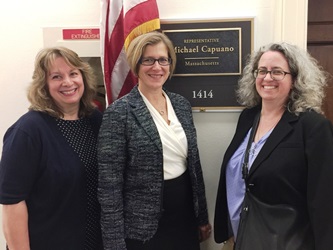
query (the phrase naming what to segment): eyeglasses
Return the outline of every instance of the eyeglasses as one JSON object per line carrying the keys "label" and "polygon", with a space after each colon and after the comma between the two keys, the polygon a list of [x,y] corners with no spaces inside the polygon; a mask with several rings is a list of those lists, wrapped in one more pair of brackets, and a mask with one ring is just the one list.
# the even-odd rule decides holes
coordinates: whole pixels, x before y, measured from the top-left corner
{"label": "eyeglasses", "polygon": [[163,66],[167,66],[171,64],[172,63],[172,59],[170,58],[163,57],[156,59],[149,57],[145,58],[141,58],[139,62],[141,64],[146,66],[150,66],[154,65],[156,61],[160,64],[159,65]]}
{"label": "eyeglasses", "polygon": [[290,72],[286,72],[280,69],[276,69],[269,71],[265,69],[258,69],[253,71],[253,74],[255,78],[262,79],[266,77],[267,73],[270,73],[271,79],[278,81],[283,80],[286,74],[291,74]]}

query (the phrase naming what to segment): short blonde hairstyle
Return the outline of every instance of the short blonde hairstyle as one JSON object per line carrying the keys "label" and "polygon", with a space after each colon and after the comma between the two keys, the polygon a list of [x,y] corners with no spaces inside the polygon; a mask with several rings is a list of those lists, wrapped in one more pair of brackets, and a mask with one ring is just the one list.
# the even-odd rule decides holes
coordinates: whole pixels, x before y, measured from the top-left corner
{"label": "short blonde hairstyle", "polygon": [[60,57],[64,59],[69,66],[76,68],[81,72],[84,84],[84,92],[80,102],[79,117],[83,117],[91,114],[95,107],[93,100],[96,95],[97,87],[97,82],[93,70],[89,64],[85,62],[73,51],[64,47],[43,48],[37,55],[35,61],[35,66],[31,83],[29,87],[27,96],[30,103],[29,110],[39,111],[48,113],[48,114],[57,118],[62,118],[64,115],[51,96],[48,89],[47,78],[49,71],[53,64],[55,59]]}
{"label": "short blonde hairstyle", "polygon": [[171,78],[176,66],[176,55],[173,44],[169,38],[163,33],[156,31],[151,32],[140,35],[133,40],[130,44],[127,50],[127,60],[131,70],[137,76],[138,76],[141,58],[144,53],[147,46],[150,45],[154,45],[158,44],[162,42],[166,47],[168,52],[168,56],[170,57],[172,61],[170,65],[170,73],[169,77]]}

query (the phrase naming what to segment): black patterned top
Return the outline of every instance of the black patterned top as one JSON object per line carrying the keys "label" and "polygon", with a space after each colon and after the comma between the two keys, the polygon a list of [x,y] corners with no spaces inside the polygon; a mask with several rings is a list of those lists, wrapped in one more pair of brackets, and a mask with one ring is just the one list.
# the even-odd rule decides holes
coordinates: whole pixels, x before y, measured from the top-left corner
{"label": "black patterned top", "polygon": [[83,119],[76,120],[57,120],[57,124],[67,141],[77,154],[85,167],[86,178],[87,196],[86,233],[85,246],[85,250],[100,249],[96,246],[100,246],[101,242],[100,235],[100,207],[97,200],[97,183],[98,179],[97,164],[96,147],[97,139],[95,134],[88,119]]}

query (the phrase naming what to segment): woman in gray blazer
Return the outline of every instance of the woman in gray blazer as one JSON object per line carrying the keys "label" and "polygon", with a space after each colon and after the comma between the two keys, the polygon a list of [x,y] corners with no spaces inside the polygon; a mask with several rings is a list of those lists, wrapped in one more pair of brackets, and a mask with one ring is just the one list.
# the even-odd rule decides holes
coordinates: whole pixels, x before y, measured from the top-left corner
{"label": "woman in gray blazer", "polygon": [[191,106],[185,98],[177,94],[169,92],[162,87],[175,70],[176,58],[171,41],[163,34],[156,31],[141,35],[132,41],[127,51],[127,58],[131,69],[138,78],[138,84],[131,92],[108,107],[104,115],[99,137],[98,149],[99,167],[99,189],[98,193],[102,211],[101,221],[104,249],[167,250],[191,250],[200,249],[199,242],[209,237],[211,229],[208,219],[204,183],[197,145],[196,131],[193,123]]}

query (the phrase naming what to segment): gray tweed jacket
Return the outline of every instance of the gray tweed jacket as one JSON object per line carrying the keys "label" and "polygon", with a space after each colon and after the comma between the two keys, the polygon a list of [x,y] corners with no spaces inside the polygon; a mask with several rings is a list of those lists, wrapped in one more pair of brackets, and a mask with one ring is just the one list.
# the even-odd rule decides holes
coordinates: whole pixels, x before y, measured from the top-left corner
{"label": "gray tweed jacket", "polygon": [[[101,221],[104,249],[117,250],[126,249],[124,238],[129,238],[144,241],[150,239],[156,232],[162,209],[163,175],[163,164],[162,145],[157,128],[136,86],[129,94],[111,104],[105,112],[99,135],[98,148],[99,170],[99,178],[98,197],[102,208]],[[179,95],[165,90],[170,99],[176,114],[185,132],[188,142],[188,168],[192,183],[194,208],[197,219],[198,226],[208,224],[208,217],[204,184],[197,143],[196,131],[193,123],[192,112],[190,104],[185,98]]]}

